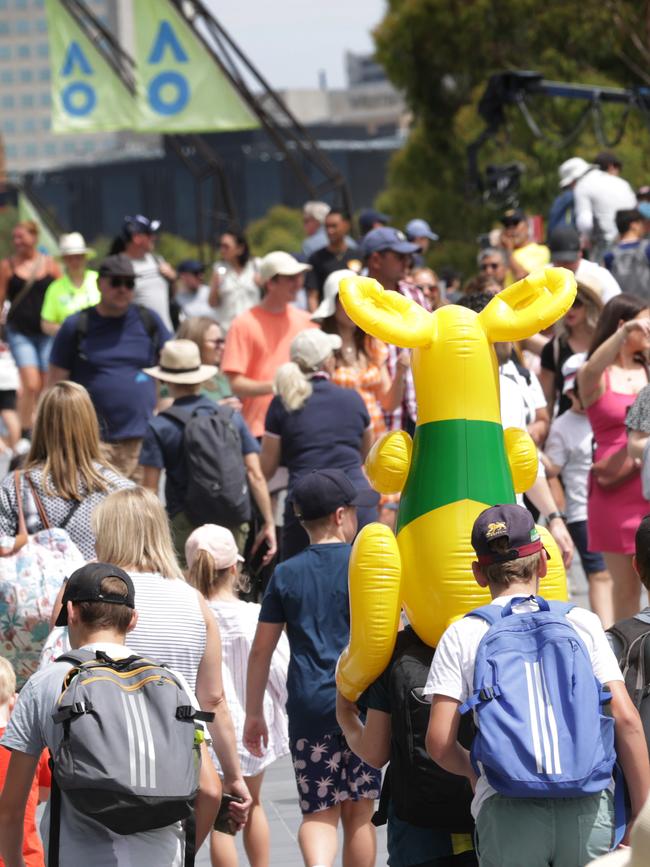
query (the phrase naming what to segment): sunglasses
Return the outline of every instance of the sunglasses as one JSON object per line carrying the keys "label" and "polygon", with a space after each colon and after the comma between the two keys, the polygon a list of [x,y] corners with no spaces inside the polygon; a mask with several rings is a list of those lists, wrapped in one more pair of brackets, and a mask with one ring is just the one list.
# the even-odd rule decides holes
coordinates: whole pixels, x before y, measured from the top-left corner
{"label": "sunglasses", "polygon": [[496,263],[484,262],[480,265],[480,270],[496,270],[500,267],[500,263]]}
{"label": "sunglasses", "polygon": [[135,278],[125,277],[111,277],[110,282],[111,288],[118,289],[116,288],[124,287],[132,291],[135,287]]}
{"label": "sunglasses", "polygon": [[434,283],[429,284],[425,284],[419,283],[421,284],[415,284],[417,289],[419,289],[423,292],[431,291],[435,290],[439,288],[438,284]]}
{"label": "sunglasses", "polygon": [[572,305],[572,308],[580,308],[584,306],[584,300],[578,296],[577,296],[574,301]]}
{"label": "sunglasses", "polygon": [[214,346],[222,346],[226,343],[224,338],[217,338],[219,339],[207,340],[205,342]]}

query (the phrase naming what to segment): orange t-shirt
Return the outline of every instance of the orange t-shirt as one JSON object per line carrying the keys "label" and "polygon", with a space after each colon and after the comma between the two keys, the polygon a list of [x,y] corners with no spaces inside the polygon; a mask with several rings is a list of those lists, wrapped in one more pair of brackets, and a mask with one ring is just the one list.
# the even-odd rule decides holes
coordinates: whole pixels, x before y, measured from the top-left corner
{"label": "orange t-shirt", "polygon": [[[36,810],[38,803],[39,781],[42,786],[49,785],[44,778],[41,782],[41,776],[46,777],[44,772],[47,767],[47,755],[45,751],[41,757],[28,798],[25,811],[23,847],[23,856],[26,867],[44,867],[44,851],[36,823]],[[0,791],[4,786],[11,755],[11,750],[0,747]],[[0,857],[0,867],[5,867],[5,861]],[[0,738],[5,730],[3,726],[0,730]],[[47,778],[49,780],[49,768]]]}
{"label": "orange t-shirt", "polygon": [[[221,367],[225,374],[240,374],[257,381],[271,381],[279,366],[290,360],[290,345],[295,335],[306,328],[317,327],[308,313],[290,305],[282,313],[271,313],[258,305],[245,312],[234,320],[228,332]],[[269,394],[242,399],[242,414],[254,437],[263,436],[266,412],[273,396]]]}

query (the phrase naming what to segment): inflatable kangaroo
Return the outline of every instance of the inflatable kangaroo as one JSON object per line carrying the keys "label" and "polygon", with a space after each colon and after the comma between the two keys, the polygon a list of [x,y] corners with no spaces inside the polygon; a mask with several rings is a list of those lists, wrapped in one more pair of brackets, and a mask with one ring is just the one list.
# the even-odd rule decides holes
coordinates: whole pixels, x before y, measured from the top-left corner
{"label": "inflatable kangaroo", "polygon": [[[431,313],[395,291],[385,291],[375,279],[358,277],[342,280],[339,297],[348,315],[366,332],[391,344],[412,349],[412,367],[418,406],[418,421],[413,441],[404,431],[387,433],[374,445],[365,464],[371,484],[382,493],[402,492],[395,535],[383,524],[370,524],[361,531],[354,546],[350,564],[351,641],[339,660],[336,680],[342,693],[352,701],[386,668],[394,647],[401,607],[420,638],[434,647],[450,622],[490,599],[475,582],[469,565],[475,558],[469,541],[475,517],[489,505],[515,502],[515,493],[523,493],[534,483],[537,473],[537,450],[528,434],[518,429],[502,430],[498,366],[493,346],[494,342],[522,340],[550,326],[570,308],[577,290],[573,273],[563,268],[545,268],[512,285],[494,297],[480,314],[453,304]],[[539,528],[551,557],[542,593],[549,598],[566,599],[566,579],[560,553],[548,531]]]}

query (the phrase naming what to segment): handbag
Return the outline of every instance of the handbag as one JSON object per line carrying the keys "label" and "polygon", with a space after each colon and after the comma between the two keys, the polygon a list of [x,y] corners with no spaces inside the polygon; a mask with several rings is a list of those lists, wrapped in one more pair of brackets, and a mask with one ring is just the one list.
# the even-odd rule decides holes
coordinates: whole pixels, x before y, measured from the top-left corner
{"label": "handbag", "polygon": [[615,452],[592,464],[592,475],[601,488],[606,490],[614,488],[622,484],[639,472],[639,463],[628,455],[626,445]]}
{"label": "handbag", "polygon": [[17,471],[14,475],[18,516],[18,531],[12,546],[0,547],[0,633],[2,640],[0,652],[14,666],[19,689],[37,669],[40,653],[50,631],[50,620],[55,600],[66,577],[86,562],[64,528],[51,527],[44,508],[29,479],[41,521],[45,528],[30,536],[27,532],[23,504],[23,488],[21,472]]}

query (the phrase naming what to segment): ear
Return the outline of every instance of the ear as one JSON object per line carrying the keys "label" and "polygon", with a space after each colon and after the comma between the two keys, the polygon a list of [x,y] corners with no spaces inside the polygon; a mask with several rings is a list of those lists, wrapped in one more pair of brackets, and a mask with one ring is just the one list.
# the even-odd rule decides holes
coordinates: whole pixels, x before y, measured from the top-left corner
{"label": "ear", "polygon": [[640,578],[640,574],[638,566],[638,561],[636,553],[632,555],[632,565],[634,570]]}
{"label": "ear", "polygon": [[345,506],[340,506],[335,510],[334,515],[334,520],[337,527],[341,526],[343,522],[345,513]]}
{"label": "ear", "polygon": [[79,622],[79,618],[77,614],[77,611],[74,605],[71,601],[67,601],[66,605],[67,609],[67,619],[68,625],[72,624],[76,624]]}
{"label": "ear", "polygon": [[522,280],[515,283],[496,295],[478,316],[490,342],[517,340],[525,339],[547,328],[563,316],[571,306],[576,295],[577,285],[573,273],[567,269],[549,267],[533,273]]}
{"label": "ear", "polygon": [[139,615],[137,610],[133,610],[131,619],[128,627],[127,628],[127,633],[128,633],[134,630],[137,624]]}
{"label": "ear", "polygon": [[541,550],[540,555],[538,573],[538,582],[542,579],[546,577],[548,570],[548,558],[545,550]]}
{"label": "ear", "polygon": [[479,586],[484,588],[488,586],[488,580],[482,566],[477,561],[473,561],[471,565],[473,574],[476,581]]}
{"label": "ear", "polygon": [[418,304],[395,291],[386,291],[374,278],[362,277],[346,277],[339,284],[339,297],[346,312],[351,319],[368,334],[400,347],[411,348],[429,345],[433,340],[435,324],[433,316]]}

